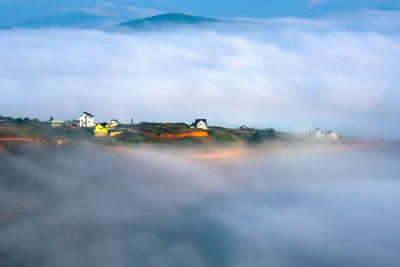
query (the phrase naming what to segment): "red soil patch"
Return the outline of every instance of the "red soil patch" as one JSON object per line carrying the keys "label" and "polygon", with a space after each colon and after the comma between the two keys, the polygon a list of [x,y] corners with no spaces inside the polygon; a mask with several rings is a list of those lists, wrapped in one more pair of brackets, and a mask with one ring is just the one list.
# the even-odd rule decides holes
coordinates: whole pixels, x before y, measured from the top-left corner
{"label": "red soil patch", "polygon": [[176,138],[195,137],[207,137],[210,135],[206,132],[199,131],[199,132],[182,133],[174,134],[168,133],[164,133],[159,136],[157,134],[153,133],[143,133],[143,135],[148,136],[154,137],[169,138]]}
{"label": "red soil patch", "polygon": [[142,134],[146,136],[157,137],[157,134],[153,133],[147,133],[143,132]]}
{"label": "red soil patch", "polygon": [[174,134],[165,133],[160,135],[160,137],[165,138],[176,138],[193,137],[207,137],[209,136],[207,132],[192,132],[188,133],[184,133]]}

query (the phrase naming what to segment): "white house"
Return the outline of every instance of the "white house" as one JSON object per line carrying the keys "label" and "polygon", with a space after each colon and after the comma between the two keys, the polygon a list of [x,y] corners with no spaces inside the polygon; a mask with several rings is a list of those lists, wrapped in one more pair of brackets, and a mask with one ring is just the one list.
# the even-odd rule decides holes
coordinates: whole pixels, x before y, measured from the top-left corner
{"label": "white house", "polygon": [[313,130],[310,134],[312,136],[317,139],[324,139],[326,136],[325,131],[324,133],[321,129],[317,128]]}
{"label": "white house", "polygon": [[95,125],[94,119],[94,115],[91,114],[87,112],[83,112],[83,113],[79,118],[79,127],[88,128],[94,127]]}
{"label": "white house", "polygon": [[205,119],[196,119],[194,123],[189,126],[192,128],[197,128],[207,130],[207,120]]}
{"label": "white house", "polygon": [[109,124],[111,128],[114,128],[118,126],[119,124],[118,120],[114,119],[112,120],[111,120],[110,124]]}
{"label": "white house", "polygon": [[331,131],[325,132],[318,128],[314,129],[316,130],[311,131],[310,135],[315,138],[318,139],[331,139],[336,140],[340,139],[340,135],[335,132]]}

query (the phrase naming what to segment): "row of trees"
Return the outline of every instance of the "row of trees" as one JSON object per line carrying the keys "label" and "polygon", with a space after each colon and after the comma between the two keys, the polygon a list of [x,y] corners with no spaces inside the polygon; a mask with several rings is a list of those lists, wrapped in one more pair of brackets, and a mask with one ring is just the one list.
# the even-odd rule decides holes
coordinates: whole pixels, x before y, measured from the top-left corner
{"label": "row of trees", "polygon": [[36,118],[34,119],[27,118],[29,117],[22,118],[18,118],[7,117],[6,116],[5,121],[9,123],[24,124],[37,123],[41,122]]}
{"label": "row of trees", "polygon": [[267,128],[263,130],[257,130],[252,136],[250,140],[250,143],[257,144],[261,143],[265,140],[263,139],[269,139],[276,138],[276,133],[274,129],[272,128]]}
{"label": "row of trees", "polygon": [[268,128],[268,127],[264,129],[256,128],[253,127],[253,128],[248,127],[244,125],[242,126],[237,129],[244,131],[254,131],[261,132],[265,133],[266,132],[270,134],[274,133],[275,132],[273,128]]}

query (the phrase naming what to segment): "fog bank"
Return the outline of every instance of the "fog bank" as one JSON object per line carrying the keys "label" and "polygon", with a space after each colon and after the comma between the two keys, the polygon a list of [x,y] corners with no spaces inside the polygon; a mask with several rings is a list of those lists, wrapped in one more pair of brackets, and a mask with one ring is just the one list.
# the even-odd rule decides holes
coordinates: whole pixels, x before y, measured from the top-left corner
{"label": "fog bank", "polygon": [[83,147],[60,151],[40,150],[27,153],[23,156],[0,155],[0,266],[136,266],[328,266],[396,266],[400,265],[398,227],[400,220],[396,209],[400,200],[399,165],[399,151],[368,150],[334,151],[323,149],[292,150],[284,154],[272,151],[265,155],[220,165],[211,162],[184,159],[172,151],[149,151],[145,153],[115,153],[91,147]]}

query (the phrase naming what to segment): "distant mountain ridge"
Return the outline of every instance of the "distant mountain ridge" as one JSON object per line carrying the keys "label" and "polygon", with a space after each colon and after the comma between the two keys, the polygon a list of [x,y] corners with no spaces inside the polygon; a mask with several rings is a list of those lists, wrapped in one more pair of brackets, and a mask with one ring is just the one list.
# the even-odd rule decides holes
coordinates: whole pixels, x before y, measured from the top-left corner
{"label": "distant mountain ridge", "polygon": [[110,25],[128,27],[132,29],[145,29],[154,26],[158,27],[162,26],[181,25],[199,25],[201,24],[218,22],[220,20],[205,17],[189,15],[180,13],[168,13],[145,18],[132,20],[126,22],[120,23],[118,22],[122,22],[110,17],[81,13],[71,13],[62,15],[46,17],[27,21],[11,25],[4,26],[0,26],[0,29],[25,28],[34,29],[46,28],[51,27],[64,28],[68,27],[73,28],[95,28],[112,27]]}
{"label": "distant mountain ridge", "polygon": [[138,19],[118,24],[118,26],[128,27],[135,29],[145,28],[154,25],[154,26],[167,25],[194,25],[206,23],[212,23],[219,22],[219,20],[205,17],[189,15],[180,13],[168,13],[154,16],[141,19]]}

